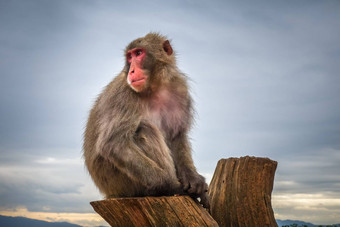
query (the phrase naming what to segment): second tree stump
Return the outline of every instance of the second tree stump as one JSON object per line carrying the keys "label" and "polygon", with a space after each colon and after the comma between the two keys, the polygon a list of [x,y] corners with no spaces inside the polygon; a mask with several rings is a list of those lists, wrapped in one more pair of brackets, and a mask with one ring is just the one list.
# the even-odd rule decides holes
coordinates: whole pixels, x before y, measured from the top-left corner
{"label": "second tree stump", "polygon": [[247,157],[222,159],[218,163],[213,178],[209,186],[209,193],[211,200],[211,214],[220,226],[247,227],[262,226],[274,227],[277,226],[271,204],[271,196],[275,172],[278,163],[267,158],[260,158],[245,156]]}

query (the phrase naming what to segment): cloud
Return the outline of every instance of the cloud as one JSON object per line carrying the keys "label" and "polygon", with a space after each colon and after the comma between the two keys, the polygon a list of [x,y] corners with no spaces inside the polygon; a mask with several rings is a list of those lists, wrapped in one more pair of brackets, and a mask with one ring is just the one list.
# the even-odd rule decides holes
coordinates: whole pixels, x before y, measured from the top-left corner
{"label": "cloud", "polygon": [[98,194],[98,193],[86,172],[81,157],[67,158],[35,156],[27,158],[25,163],[14,164],[10,161],[6,163],[2,162],[0,169],[0,190],[1,206],[6,209],[18,206],[25,206],[30,211],[39,211],[44,210],[47,206],[51,212],[91,212],[92,210],[88,202],[104,198]]}
{"label": "cloud", "polygon": [[1,215],[17,217],[18,216],[47,221],[52,222],[68,222],[77,224],[83,226],[106,226],[107,224],[98,214],[94,213],[69,213],[71,212],[63,213],[41,212],[32,212],[28,211],[25,207],[17,207],[17,208],[10,210],[1,210],[0,213]]}
{"label": "cloud", "polygon": [[339,222],[340,202],[339,196],[335,200],[334,195],[330,196],[326,194],[321,193],[315,194],[290,194],[277,194],[273,196],[273,202],[272,202],[274,209],[275,217],[282,220],[286,219],[295,220],[308,220],[314,224],[337,223]]}

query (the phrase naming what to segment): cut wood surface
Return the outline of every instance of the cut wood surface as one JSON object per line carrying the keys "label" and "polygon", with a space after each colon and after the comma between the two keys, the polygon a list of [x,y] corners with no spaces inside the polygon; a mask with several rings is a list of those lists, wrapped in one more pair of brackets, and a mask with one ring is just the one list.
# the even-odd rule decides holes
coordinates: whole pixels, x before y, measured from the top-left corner
{"label": "cut wood surface", "polygon": [[220,226],[245,227],[253,227],[257,226],[262,227],[268,226],[273,227],[277,226],[271,204],[271,193],[272,193],[274,177],[277,165],[277,162],[267,158],[248,157],[221,159],[218,163],[214,175],[209,187],[209,193],[211,200],[211,214]]}
{"label": "cut wood surface", "polygon": [[171,227],[176,226],[184,226],[182,227],[190,226],[194,227],[213,226],[219,226],[216,222],[203,207],[195,202],[189,196],[172,196],[168,197],[146,197],[124,198],[116,198],[90,202],[95,211],[100,215],[112,226],[120,226],[124,227],[135,226],[141,226],[145,227],[152,226],[163,227],[167,226]]}

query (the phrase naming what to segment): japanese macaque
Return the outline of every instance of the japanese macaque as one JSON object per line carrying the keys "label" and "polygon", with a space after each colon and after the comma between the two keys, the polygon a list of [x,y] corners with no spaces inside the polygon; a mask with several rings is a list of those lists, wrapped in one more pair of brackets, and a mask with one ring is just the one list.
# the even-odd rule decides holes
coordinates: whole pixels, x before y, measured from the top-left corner
{"label": "japanese macaque", "polygon": [[118,197],[156,196],[179,194],[188,195],[195,199],[199,198],[202,205],[208,209],[209,201],[207,193],[207,185],[204,178],[198,174],[192,160],[190,143],[187,135],[193,120],[193,111],[192,100],[189,93],[186,76],[177,68],[173,49],[169,41],[165,37],[155,33],[150,33],[143,37],[135,40],[128,45],[125,51],[125,66],[120,74],[106,87],[97,100],[90,113],[84,137],[84,153],[85,163],[92,178],[98,188],[107,198]]}

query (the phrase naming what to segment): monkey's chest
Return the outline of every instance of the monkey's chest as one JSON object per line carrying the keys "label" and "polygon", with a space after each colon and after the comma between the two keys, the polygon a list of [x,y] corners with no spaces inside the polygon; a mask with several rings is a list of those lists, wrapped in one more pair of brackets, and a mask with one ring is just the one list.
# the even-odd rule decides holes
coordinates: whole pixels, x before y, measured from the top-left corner
{"label": "monkey's chest", "polygon": [[152,100],[152,101],[148,107],[148,120],[161,130],[166,138],[170,138],[174,136],[183,129],[187,118],[186,113],[181,105],[181,102],[178,102],[175,98],[163,97],[161,96],[156,99]]}
{"label": "monkey's chest", "polygon": [[161,110],[154,110],[150,111],[149,118],[150,121],[155,125],[167,136],[171,136],[178,133],[182,128],[183,124],[182,118],[183,114],[180,110],[176,109],[163,109]]}

